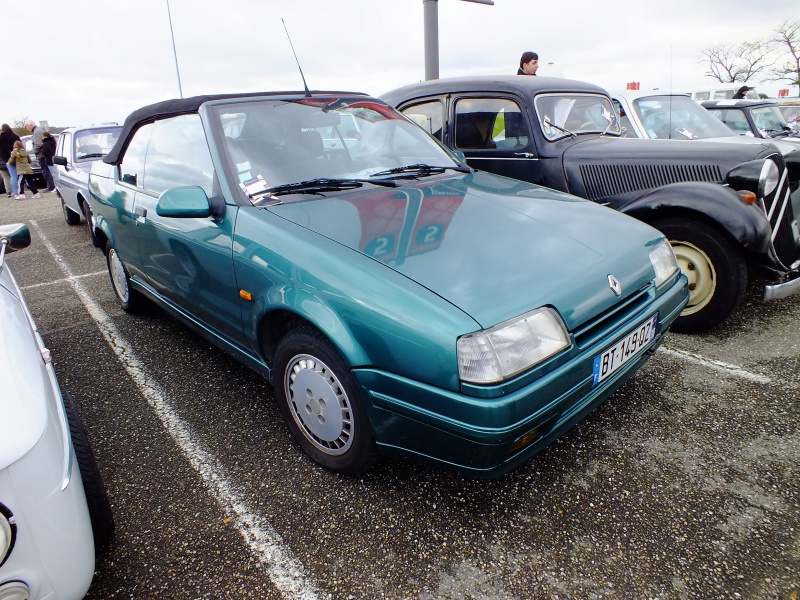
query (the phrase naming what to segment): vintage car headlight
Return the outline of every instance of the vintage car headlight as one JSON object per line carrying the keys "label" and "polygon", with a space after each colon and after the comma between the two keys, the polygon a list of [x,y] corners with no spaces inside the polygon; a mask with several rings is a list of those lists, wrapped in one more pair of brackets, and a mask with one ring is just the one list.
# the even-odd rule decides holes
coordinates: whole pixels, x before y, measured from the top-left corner
{"label": "vintage car headlight", "polygon": [[655,271],[655,285],[659,286],[669,279],[678,269],[677,261],[673,249],[667,240],[663,241],[651,251],[649,257],[652,265]]}
{"label": "vintage car headlight", "polygon": [[491,328],[462,336],[457,340],[457,349],[459,368],[459,375],[462,381],[483,384],[496,383],[512,377],[526,370],[570,346],[570,337],[563,322],[554,309],[543,307],[525,314],[517,318]]}
{"label": "vintage car headlight", "polygon": [[772,159],[760,159],[743,163],[733,168],[726,176],[726,181],[732,189],[751,191],[759,197],[763,198],[773,192],[779,183],[781,174],[777,165]]}

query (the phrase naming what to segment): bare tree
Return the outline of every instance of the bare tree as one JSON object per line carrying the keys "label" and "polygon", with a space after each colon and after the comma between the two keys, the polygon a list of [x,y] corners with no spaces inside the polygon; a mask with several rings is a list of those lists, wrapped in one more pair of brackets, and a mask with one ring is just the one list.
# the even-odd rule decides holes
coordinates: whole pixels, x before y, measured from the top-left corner
{"label": "bare tree", "polygon": [[702,52],[704,58],[702,62],[706,63],[708,68],[706,75],[715,78],[721,83],[740,82],[744,83],[750,80],[756,75],[764,71],[774,63],[770,58],[771,45],[769,41],[746,42],[736,45],[728,45],[722,44],[706,48]]}
{"label": "bare tree", "polygon": [[772,41],[778,51],[787,51],[787,55],[782,60],[771,72],[772,76],[771,81],[786,81],[790,85],[798,85],[798,95],[800,98],[800,21],[791,22],[787,20],[775,31],[775,36]]}

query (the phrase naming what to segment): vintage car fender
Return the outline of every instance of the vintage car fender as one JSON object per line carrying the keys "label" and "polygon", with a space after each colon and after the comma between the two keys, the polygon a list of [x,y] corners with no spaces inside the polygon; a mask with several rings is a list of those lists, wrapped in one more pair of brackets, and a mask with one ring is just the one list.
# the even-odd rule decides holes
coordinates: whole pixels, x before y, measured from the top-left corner
{"label": "vintage car fender", "polygon": [[620,211],[645,222],[651,222],[657,215],[680,212],[691,212],[713,221],[733,238],[751,251],[757,253],[766,253],[770,244],[771,228],[767,219],[762,210],[756,205],[745,203],[734,190],[714,183],[698,182],[680,182],[662,187],[648,193],[620,208]]}

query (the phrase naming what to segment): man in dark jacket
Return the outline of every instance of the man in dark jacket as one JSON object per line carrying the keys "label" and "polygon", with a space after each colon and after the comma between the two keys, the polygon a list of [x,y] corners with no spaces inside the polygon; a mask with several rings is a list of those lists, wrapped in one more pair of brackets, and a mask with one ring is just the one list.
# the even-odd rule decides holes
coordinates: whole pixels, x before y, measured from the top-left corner
{"label": "man in dark jacket", "polygon": [[40,165],[42,173],[46,186],[46,192],[52,192],[55,190],[55,186],[51,170],[53,164],[53,160],[56,150],[56,143],[49,131],[42,132],[42,145],[40,155]]}
{"label": "man in dark jacket", "polygon": [[520,58],[520,65],[517,74],[520,75],[528,75],[535,76],[539,66],[538,62],[539,58],[537,53],[529,51],[525,51]]}
{"label": "man in dark jacket", "polygon": [[21,139],[11,128],[8,124],[3,123],[0,129],[0,158],[2,162],[0,164],[0,170],[5,186],[7,197],[17,196],[19,193],[17,172],[14,165],[6,165],[9,159],[12,151],[14,142]]}

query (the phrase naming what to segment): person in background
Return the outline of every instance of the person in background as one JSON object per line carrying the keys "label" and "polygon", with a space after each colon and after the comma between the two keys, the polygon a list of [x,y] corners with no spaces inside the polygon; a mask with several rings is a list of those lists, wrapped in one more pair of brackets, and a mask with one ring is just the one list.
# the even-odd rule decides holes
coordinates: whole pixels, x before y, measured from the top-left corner
{"label": "person in background", "polygon": [[0,165],[0,170],[6,187],[7,197],[15,196],[19,195],[18,178],[15,165],[8,164],[13,148],[14,142],[20,141],[20,137],[14,132],[8,124],[4,123],[0,127],[0,159],[2,159],[2,165]]}
{"label": "person in background", "polygon": [[736,91],[732,97],[734,99],[744,99],[748,91],[754,89],[754,88],[746,86],[742,86]]}
{"label": "person in background", "polygon": [[25,149],[23,144],[19,139],[13,143],[13,149],[8,164],[14,163],[19,179],[19,189],[21,193],[15,196],[15,200],[24,200],[26,197],[22,191],[24,189],[23,182],[26,183],[33,193],[33,198],[42,198],[37,189],[33,180],[33,171],[30,165],[29,155]]}
{"label": "person in background", "polygon": [[521,55],[520,64],[517,75],[528,75],[535,76],[539,66],[538,62],[539,60],[538,53],[527,51]]}
{"label": "person in background", "polygon": [[40,154],[43,138],[43,132],[41,128],[37,127],[34,121],[30,119],[25,121],[25,128],[30,132],[32,136],[33,150],[38,159]]}
{"label": "person in background", "polygon": [[56,150],[56,143],[49,131],[42,132],[42,146],[39,160],[43,177],[45,182],[47,192],[54,192],[55,186],[51,170]]}

